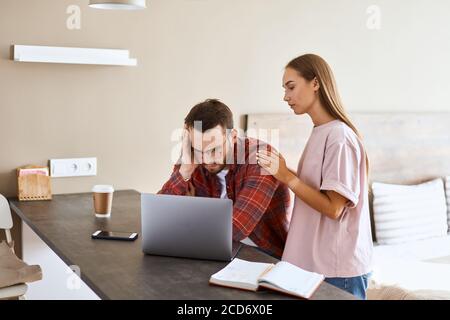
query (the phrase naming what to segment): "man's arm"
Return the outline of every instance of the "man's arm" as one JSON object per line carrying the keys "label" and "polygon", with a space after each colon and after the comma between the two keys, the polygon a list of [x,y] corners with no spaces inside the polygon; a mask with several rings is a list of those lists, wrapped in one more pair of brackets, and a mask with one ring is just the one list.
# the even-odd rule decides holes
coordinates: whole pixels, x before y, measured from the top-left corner
{"label": "man's arm", "polygon": [[236,195],[236,198],[233,209],[233,238],[235,241],[239,241],[249,236],[261,219],[267,210],[276,190],[280,183],[271,175],[259,175],[260,167],[249,170],[255,172],[247,177],[240,193]]}
{"label": "man's arm", "polygon": [[158,193],[162,194],[183,195],[195,195],[195,189],[191,182],[188,182],[190,179],[193,173],[198,166],[194,160],[193,154],[191,154],[191,142],[189,136],[189,130],[185,127],[183,131],[182,144],[182,152],[180,158],[177,163],[174,167],[173,172],[169,180],[164,184],[162,188]]}
{"label": "man's arm", "polygon": [[189,190],[189,184],[183,177],[180,173],[179,171],[180,167],[180,165],[175,165],[172,173],[171,176],[168,181],[164,184],[162,188],[158,193],[159,194],[182,195],[187,195]]}

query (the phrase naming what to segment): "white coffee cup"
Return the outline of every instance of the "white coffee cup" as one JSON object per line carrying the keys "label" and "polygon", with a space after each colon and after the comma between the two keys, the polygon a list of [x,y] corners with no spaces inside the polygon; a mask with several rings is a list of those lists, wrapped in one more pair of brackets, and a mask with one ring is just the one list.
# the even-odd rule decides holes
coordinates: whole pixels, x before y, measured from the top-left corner
{"label": "white coffee cup", "polygon": [[94,210],[96,217],[103,218],[110,217],[111,213],[112,204],[114,188],[110,185],[95,185],[92,190],[93,194]]}

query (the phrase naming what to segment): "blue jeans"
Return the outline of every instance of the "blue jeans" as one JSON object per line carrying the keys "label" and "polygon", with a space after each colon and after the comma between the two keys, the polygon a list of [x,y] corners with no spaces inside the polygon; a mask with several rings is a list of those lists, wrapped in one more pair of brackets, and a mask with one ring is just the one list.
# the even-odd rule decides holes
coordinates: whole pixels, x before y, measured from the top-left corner
{"label": "blue jeans", "polygon": [[326,278],[325,281],[326,282],[348,292],[353,295],[363,300],[366,300],[366,291],[368,287],[368,283],[371,273],[370,273],[360,276],[345,278]]}

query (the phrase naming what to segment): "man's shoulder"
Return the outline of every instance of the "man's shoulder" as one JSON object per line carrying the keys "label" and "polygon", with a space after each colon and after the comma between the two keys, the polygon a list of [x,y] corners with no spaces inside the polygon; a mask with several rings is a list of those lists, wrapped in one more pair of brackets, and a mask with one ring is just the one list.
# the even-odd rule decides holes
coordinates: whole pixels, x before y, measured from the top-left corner
{"label": "man's shoulder", "polygon": [[[235,151],[235,164],[238,171],[245,175],[250,176],[267,176],[267,174],[264,174],[263,169],[258,165],[256,155],[258,151],[265,150],[271,150],[273,147],[268,143],[262,140],[256,138],[250,137],[242,137],[237,140],[237,147]],[[271,175],[268,176],[272,177]]]}
{"label": "man's shoulder", "polygon": [[239,137],[237,143],[238,147],[238,151],[240,149],[244,149],[241,147],[245,146],[246,156],[246,158],[251,155],[256,155],[256,152],[260,150],[268,150],[275,149],[268,142],[256,138],[250,137]]}

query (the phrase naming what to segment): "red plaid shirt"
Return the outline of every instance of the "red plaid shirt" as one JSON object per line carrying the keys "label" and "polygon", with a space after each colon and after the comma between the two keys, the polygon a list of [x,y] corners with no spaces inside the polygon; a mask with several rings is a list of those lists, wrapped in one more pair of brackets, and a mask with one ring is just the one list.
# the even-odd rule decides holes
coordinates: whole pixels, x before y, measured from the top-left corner
{"label": "red plaid shirt", "polygon": [[[238,241],[248,237],[258,246],[270,254],[279,258],[282,256],[289,224],[288,211],[290,196],[287,186],[281,183],[270,174],[262,174],[263,169],[256,163],[256,150],[271,146],[254,139],[248,138],[244,140],[238,138],[238,145],[234,144],[234,162],[228,166],[229,171],[226,177],[227,195],[233,202],[233,240]],[[200,165],[196,168],[191,177],[190,182],[194,185],[196,196],[220,198],[222,187],[216,175],[210,173]],[[159,193],[177,195],[186,195],[188,191],[188,185],[179,172],[179,165],[175,165],[173,172],[170,178],[163,186]],[[237,150],[243,146],[245,140],[245,158],[237,159]]]}

